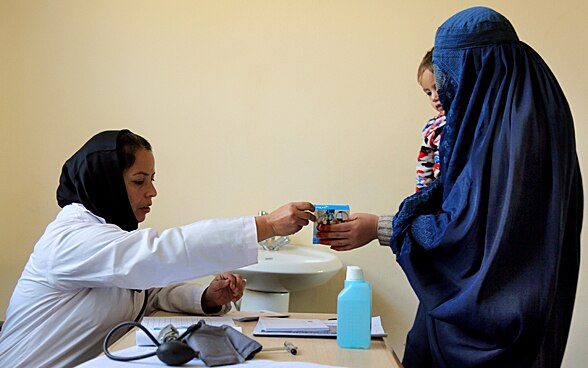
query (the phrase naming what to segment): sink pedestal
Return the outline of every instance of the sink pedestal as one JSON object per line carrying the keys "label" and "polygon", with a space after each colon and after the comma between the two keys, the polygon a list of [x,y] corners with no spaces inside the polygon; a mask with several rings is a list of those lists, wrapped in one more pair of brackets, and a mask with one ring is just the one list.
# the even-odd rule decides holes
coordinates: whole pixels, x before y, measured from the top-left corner
{"label": "sink pedestal", "polygon": [[285,313],[289,312],[289,292],[262,292],[253,290],[245,289],[241,300],[240,309],[242,311],[252,311],[267,310],[281,313]]}

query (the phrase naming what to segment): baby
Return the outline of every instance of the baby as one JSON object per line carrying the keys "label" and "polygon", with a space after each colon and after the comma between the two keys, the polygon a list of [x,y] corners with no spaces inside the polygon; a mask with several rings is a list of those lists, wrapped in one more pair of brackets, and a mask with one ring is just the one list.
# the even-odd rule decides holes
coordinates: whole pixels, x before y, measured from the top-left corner
{"label": "baby", "polygon": [[440,173],[440,167],[438,149],[441,138],[443,128],[445,124],[445,115],[438,98],[433,66],[432,57],[433,49],[430,49],[423,58],[418,68],[417,77],[418,82],[428,97],[433,107],[439,114],[428,121],[422,131],[423,140],[417,160],[416,175],[416,191],[426,187],[438,177]]}

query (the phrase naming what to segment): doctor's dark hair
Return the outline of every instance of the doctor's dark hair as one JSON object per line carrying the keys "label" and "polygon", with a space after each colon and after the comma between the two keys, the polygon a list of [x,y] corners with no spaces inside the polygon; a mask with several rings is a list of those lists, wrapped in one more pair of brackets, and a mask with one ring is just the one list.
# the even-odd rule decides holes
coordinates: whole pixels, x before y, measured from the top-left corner
{"label": "doctor's dark hair", "polygon": [[421,78],[423,74],[426,70],[428,70],[433,73],[434,73],[434,68],[432,56],[433,54],[433,48],[431,48],[425,55],[421,61],[418,68],[417,75],[417,80],[420,85],[421,81]]}
{"label": "doctor's dark hair", "polygon": [[140,136],[127,130],[122,130],[117,138],[117,156],[121,172],[129,168],[134,164],[135,160],[135,155],[136,151],[142,148],[146,149],[150,152],[152,149],[150,144],[147,140]]}

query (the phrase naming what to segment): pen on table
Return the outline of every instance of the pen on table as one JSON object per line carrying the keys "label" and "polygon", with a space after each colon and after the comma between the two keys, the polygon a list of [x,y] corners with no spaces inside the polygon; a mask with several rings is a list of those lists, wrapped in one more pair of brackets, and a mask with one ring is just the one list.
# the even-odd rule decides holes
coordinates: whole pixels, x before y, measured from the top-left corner
{"label": "pen on table", "polygon": [[[190,327],[191,326],[180,326],[176,328],[180,329],[186,329]],[[160,327],[153,327],[152,329],[156,331],[161,330],[163,329]]]}
{"label": "pen on table", "polygon": [[289,352],[293,355],[297,355],[297,347],[289,341],[285,341],[283,346],[281,347],[277,347],[263,348],[262,351],[280,351],[285,350]]}

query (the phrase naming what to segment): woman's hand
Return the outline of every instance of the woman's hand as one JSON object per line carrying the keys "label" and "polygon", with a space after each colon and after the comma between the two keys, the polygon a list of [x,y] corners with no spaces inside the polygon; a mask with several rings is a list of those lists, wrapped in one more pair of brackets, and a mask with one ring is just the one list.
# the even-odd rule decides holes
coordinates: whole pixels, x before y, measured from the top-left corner
{"label": "woman's hand", "polygon": [[333,250],[340,251],[354,249],[365,245],[377,238],[377,230],[379,217],[377,215],[362,213],[356,213],[349,220],[341,223],[328,225],[318,225],[318,232],[316,235],[317,238],[324,238],[319,241],[320,244],[329,245]]}
{"label": "woman's hand", "polygon": [[315,209],[313,204],[309,202],[293,202],[282,206],[266,215],[262,216],[258,216],[255,218],[257,230],[258,242],[267,239],[273,236],[284,236],[293,234],[297,232],[304,226],[308,225],[309,221],[315,221],[315,217],[313,213]]}
{"label": "woman's hand", "polygon": [[242,297],[246,282],[240,275],[228,273],[224,272],[217,275],[211,282],[202,296],[202,301],[201,301],[203,310],[208,310],[216,308],[232,301],[234,302],[238,300]]}

